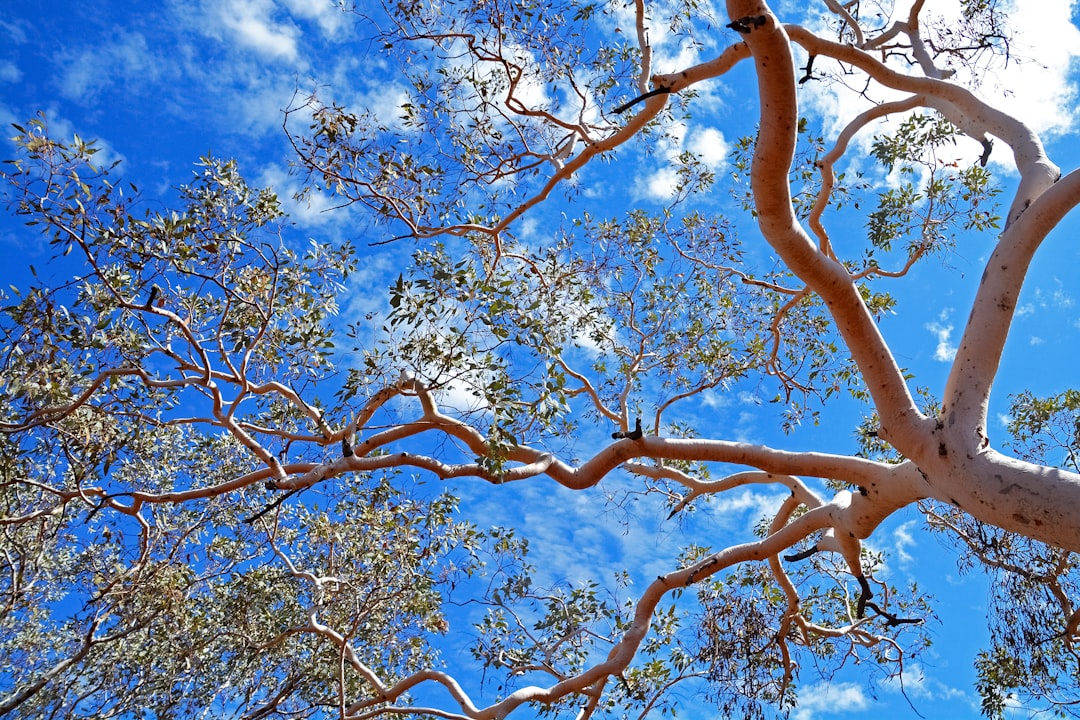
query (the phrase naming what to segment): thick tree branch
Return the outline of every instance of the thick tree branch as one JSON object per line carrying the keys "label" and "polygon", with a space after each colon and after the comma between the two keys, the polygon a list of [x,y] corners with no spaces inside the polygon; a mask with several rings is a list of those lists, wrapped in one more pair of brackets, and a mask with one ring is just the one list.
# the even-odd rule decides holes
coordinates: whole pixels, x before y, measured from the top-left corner
{"label": "thick tree branch", "polygon": [[829,203],[836,178],[834,170],[835,163],[843,157],[851,141],[857,133],[872,121],[893,113],[905,112],[919,106],[926,105],[924,96],[915,95],[900,101],[879,104],[861,113],[848,123],[840,133],[831,149],[817,162],[821,176],[821,185],[807,220],[813,233],[817,236],[821,252],[836,260],[828,234],[821,222],[821,217]]}
{"label": "thick tree branch", "polygon": [[971,312],[959,344],[945,389],[943,413],[950,428],[958,422],[971,436],[969,442],[980,443],[986,432],[986,416],[991,385],[996,377],[1001,357],[1017,305],[1019,295],[1033,256],[1045,238],[1070,211],[1080,204],[1080,171],[1074,171],[1039,196],[1017,221],[1006,228],[985,267]]}
{"label": "thick tree branch", "polygon": [[794,156],[797,117],[795,66],[787,36],[764,3],[740,0],[727,3],[730,17],[768,14],[769,22],[745,36],[754,58],[758,76],[761,118],[751,171],[751,183],[759,225],[763,235],[792,271],[822,297],[864,378],[882,420],[882,434],[886,439],[918,437],[925,422],[906,385],[901,372],[851,277],[843,266],[819,250],[798,224],[791,201],[788,173]]}
{"label": "thick tree branch", "polygon": [[988,105],[966,89],[935,78],[907,76],[891,69],[869,54],[851,46],[825,40],[798,26],[787,26],[786,30],[792,39],[812,54],[829,57],[853,65],[884,86],[897,90],[925,96],[928,105],[942,113],[950,122],[975,139],[983,140],[988,133],[1003,140],[1012,148],[1015,164],[1022,177],[1007,217],[1007,227],[1018,218],[1039,195],[1056,182],[1061,170],[1049,160],[1037,135],[1020,121]]}

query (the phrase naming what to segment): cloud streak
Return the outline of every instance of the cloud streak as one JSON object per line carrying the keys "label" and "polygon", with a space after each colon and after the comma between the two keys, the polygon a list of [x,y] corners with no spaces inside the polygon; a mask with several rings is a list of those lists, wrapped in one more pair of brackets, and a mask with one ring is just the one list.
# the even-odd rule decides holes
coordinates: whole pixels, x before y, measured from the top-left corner
{"label": "cloud streak", "polygon": [[952,339],[952,333],[955,327],[950,323],[946,323],[952,311],[951,307],[942,310],[937,321],[926,323],[925,328],[937,339],[933,355],[934,360],[945,363],[952,361],[958,349]]}

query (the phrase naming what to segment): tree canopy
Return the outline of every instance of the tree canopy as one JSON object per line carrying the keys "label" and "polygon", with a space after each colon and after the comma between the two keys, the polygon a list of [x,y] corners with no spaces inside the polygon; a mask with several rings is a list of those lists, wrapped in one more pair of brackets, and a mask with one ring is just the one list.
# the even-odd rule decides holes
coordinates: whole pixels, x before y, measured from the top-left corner
{"label": "tree canopy", "polygon": [[[8,208],[49,242],[53,258],[29,286],[4,291],[0,348],[0,713],[21,717],[530,717],[642,717],[682,711],[682,688],[726,716],[767,717],[797,708],[805,682],[862,663],[894,678],[931,643],[935,602],[915,583],[896,583],[873,535],[894,513],[914,507],[961,562],[992,574],[991,645],[974,660],[983,713],[1002,717],[1010,703],[1075,715],[1079,704],[1080,394],[1067,387],[1047,398],[1027,391],[1010,398],[1010,439],[990,439],[990,398],[1035,251],[1080,201],[1080,172],[1059,170],[1034,131],[978,94],[978,80],[1012,57],[1005,14],[995,1],[964,0],[949,23],[923,0],[893,17],[876,3],[824,1],[812,21],[753,0],[608,3],[581,0],[401,2],[349,7],[377,62],[396,75],[379,107],[354,107],[328,89],[297,95],[283,118],[305,197],[329,195],[398,256],[400,272],[366,316],[341,314],[370,248],[353,242],[296,241],[274,189],[249,186],[236,162],[208,155],[168,204],[151,200],[87,140],[57,134],[43,114],[15,126],[18,153],[2,169]],[[600,522],[618,523],[617,513],[652,512],[676,527],[702,506],[750,487],[781,488],[785,498],[748,538],[688,534],[677,558],[653,578],[635,568],[584,583],[560,583],[530,562],[530,537],[467,513],[456,487],[501,498],[523,484],[556,487],[586,499]],[[887,335],[899,288],[919,266],[948,261],[959,237],[992,241],[981,277],[970,279],[971,309],[944,385],[929,387],[909,372]],[[741,82],[757,96],[722,176],[696,151],[663,154],[688,120],[710,113],[710,87]],[[777,409],[791,446],[747,443],[725,431],[715,399],[749,388]],[[613,203],[594,187],[626,173],[626,154],[663,155],[669,164],[668,203],[655,208],[623,192]],[[847,455],[801,445],[799,430],[834,405],[853,410],[837,433],[858,438]],[[829,124],[799,110],[813,87],[849,94],[858,110]],[[694,51],[690,62],[655,54],[657,36]],[[989,171],[1007,156],[1010,167],[999,185]],[[566,562],[589,570],[586,548]]]}

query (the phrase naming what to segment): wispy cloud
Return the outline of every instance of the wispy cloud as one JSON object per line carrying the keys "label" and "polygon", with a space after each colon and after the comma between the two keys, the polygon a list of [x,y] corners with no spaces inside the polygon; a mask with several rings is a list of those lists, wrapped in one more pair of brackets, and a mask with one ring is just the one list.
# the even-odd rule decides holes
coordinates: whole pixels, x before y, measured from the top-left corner
{"label": "wispy cloud", "polygon": [[693,131],[687,144],[689,150],[697,154],[706,165],[715,172],[719,172],[726,167],[731,148],[730,144],[719,129],[711,127],[705,127],[698,130]]}
{"label": "wispy cloud", "polygon": [[951,338],[954,326],[947,321],[952,312],[952,308],[945,308],[939,315],[938,320],[926,324],[925,328],[935,336],[936,342],[933,358],[940,362],[950,362],[955,356],[957,348]]}
{"label": "wispy cloud", "polygon": [[283,0],[284,4],[294,16],[315,22],[326,37],[337,38],[350,24],[350,16],[343,12],[336,3],[325,0]]}
{"label": "wispy cloud", "polygon": [[893,552],[898,561],[903,565],[911,562],[914,558],[907,550],[918,545],[911,530],[916,526],[917,521],[911,520],[901,524],[893,532]]}
{"label": "wispy cloud", "polygon": [[639,181],[637,189],[642,197],[661,202],[669,200],[675,195],[678,184],[678,175],[675,169],[671,167],[661,167],[650,174],[646,175]]}
{"label": "wispy cloud", "polygon": [[1025,290],[1023,294],[1024,301],[1018,306],[1015,314],[1017,318],[1025,318],[1048,313],[1056,318],[1060,318],[1064,314],[1073,313],[1076,303],[1066,283],[1057,277],[1053,277],[1053,287],[1037,286],[1030,290]]}
{"label": "wispy cloud", "polygon": [[1075,129],[1078,118],[1076,104],[1077,86],[1069,77],[1080,55],[1080,30],[1072,22],[1073,1],[1065,0],[1045,0],[1037,4],[1012,0],[1001,9],[1016,33],[1010,48],[1017,57],[1038,55],[1038,62],[1014,62],[990,74],[990,81],[983,87],[983,93],[994,105],[1019,118],[1039,133],[1060,134]]}
{"label": "wispy cloud", "polygon": [[[981,72],[976,93],[993,106],[1015,116],[1039,134],[1057,135],[1075,130],[1078,118],[1075,100],[1078,88],[1070,75],[1080,54],[1080,31],[1071,21],[1072,3],[1068,0],[1049,0],[1039,3],[1026,3],[1019,0],[1010,0],[998,7],[1014,34],[1009,46],[1011,55],[1008,62],[1001,60],[996,67]],[[826,121],[826,134],[835,135],[848,120],[869,107],[869,103],[897,99],[902,93],[876,88],[864,96],[843,86],[811,82],[805,84],[800,91],[800,102],[814,115]],[[933,5],[923,16],[923,25],[927,26],[936,21],[948,26],[949,18],[958,17],[960,2],[952,0]],[[857,136],[854,145],[866,150],[875,134],[881,134],[882,128],[899,122],[902,116],[894,116],[883,126],[866,129]],[[981,154],[981,146],[973,140],[957,144],[956,153],[960,158],[972,160]],[[1011,169],[1012,159],[1010,153],[998,151],[991,155],[990,161]],[[963,85],[976,85],[968,68],[959,67],[955,80]],[[906,15],[910,4],[896,4],[893,16]],[[816,15],[807,18],[808,25],[816,27],[822,17],[814,11]],[[1039,56],[1039,63],[1024,60],[1033,55]],[[911,72],[906,66],[896,68],[901,72]],[[858,158],[860,153],[849,152],[849,157]]]}
{"label": "wispy cloud", "polygon": [[869,707],[870,701],[861,687],[853,683],[838,683],[834,684],[817,684],[801,690],[799,694],[799,707],[791,714],[792,720],[813,720],[821,715],[834,716],[847,712],[863,710]]}
{"label": "wispy cloud", "polygon": [[717,528],[750,532],[763,517],[773,517],[790,493],[775,491],[779,486],[756,486],[757,489],[746,488],[713,496],[709,502],[698,505],[709,519],[710,525]]}
{"label": "wispy cloud", "polygon": [[928,674],[919,663],[908,661],[899,676],[890,678],[884,681],[883,686],[889,691],[898,693],[902,692],[912,698],[919,698],[924,700],[947,701],[958,701],[968,704],[973,711],[978,710],[979,703],[966,692],[957,688],[946,685],[934,677],[935,673]]}
{"label": "wispy cloud", "polygon": [[138,32],[115,31],[109,41],[70,52],[62,52],[58,61],[62,68],[59,80],[60,91],[63,97],[85,104],[93,103],[100,93],[121,83],[131,91],[140,92],[161,80],[167,71],[145,36]]}
{"label": "wispy cloud", "polygon": [[308,194],[301,202],[294,198],[303,187],[299,177],[289,173],[288,169],[277,163],[271,163],[263,167],[257,178],[257,185],[273,188],[289,217],[303,227],[323,227],[330,224],[340,225],[354,221],[350,214],[343,210],[331,213],[327,212],[335,207],[335,201],[325,194],[317,193]]}
{"label": "wispy cloud", "polygon": [[0,82],[14,83],[20,81],[22,77],[22,72],[15,64],[9,61],[0,61]]}
{"label": "wispy cloud", "polygon": [[731,146],[719,129],[712,127],[693,127],[683,124],[668,128],[669,136],[660,141],[660,151],[656,154],[665,164],[640,179],[637,185],[637,192],[639,197],[659,202],[671,201],[677,191],[680,179],[675,163],[679,155],[687,150],[693,153],[714,173],[720,173],[725,169]]}
{"label": "wispy cloud", "polygon": [[290,61],[295,61],[298,55],[297,40],[300,32],[295,27],[287,24],[271,22],[269,18],[274,14],[274,4],[269,0],[233,0],[218,5],[216,19],[220,22],[226,33],[242,45],[252,49],[265,57]]}

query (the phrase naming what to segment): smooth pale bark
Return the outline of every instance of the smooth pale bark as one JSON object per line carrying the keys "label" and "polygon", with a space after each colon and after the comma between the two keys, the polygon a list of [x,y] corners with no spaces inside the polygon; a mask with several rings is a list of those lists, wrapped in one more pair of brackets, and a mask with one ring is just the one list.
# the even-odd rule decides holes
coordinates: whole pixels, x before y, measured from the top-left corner
{"label": "smooth pale bark", "polygon": [[[545,475],[571,489],[587,489],[621,465],[640,475],[682,483],[689,492],[675,510],[696,497],[754,483],[778,483],[792,490],[763,540],[721,549],[690,567],[659,576],[639,597],[632,623],[604,661],[553,685],[521,687],[491,707],[477,708],[455,683],[440,675],[419,673],[350,708],[362,716],[426,680],[443,684],[462,714],[439,712],[444,717],[501,718],[527,702],[550,703],[576,692],[592,699],[581,714],[589,716],[608,679],[629,667],[647,633],[658,603],[670,590],[688,585],[740,562],[767,560],[790,605],[784,623],[803,623],[797,594],[777,558],[780,551],[815,535],[817,549],[841,553],[854,576],[862,577],[858,539],[869,537],[889,514],[926,497],[964,509],[981,521],[1071,550],[1080,551],[1080,475],[1022,462],[993,451],[986,435],[986,406],[1023,279],[1033,252],[1080,195],[1080,179],[1073,175],[1056,184],[1058,170],[1047,158],[1037,137],[1021,124],[944,81],[918,36],[918,2],[907,19],[888,32],[911,37],[920,66],[930,78],[902,76],[859,49],[819,39],[801,28],[790,28],[791,38],[762,1],[730,0],[727,4],[731,19],[766,17],[764,23],[748,22],[749,32],[719,58],[676,73],[652,77],[654,87],[676,91],[723,73],[749,52],[757,69],[761,116],[750,182],[762,235],[793,272],[822,297],[865,380],[882,423],[880,434],[908,458],[895,465],[811,452],[793,452],[717,440],[681,440],[650,436],[613,443],[576,467],[529,447],[512,448],[509,459],[515,466],[500,478],[487,477],[477,465],[444,466],[433,459],[398,454],[397,462],[425,467],[443,476],[473,474],[495,482]],[[816,243],[798,223],[790,197],[789,176],[797,135],[796,72],[791,49],[792,38],[812,52],[849,62],[886,86],[911,93],[909,99],[868,112],[853,121],[822,168],[828,186],[833,166],[853,133],[883,112],[921,106],[935,108],[975,138],[993,134],[1009,143],[1022,176],[1006,230],[986,269],[945,393],[944,412],[935,419],[920,414],[891,351],[847,270],[835,258],[821,219],[822,201],[814,211]],[[416,393],[423,408],[422,418],[404,433],[435,430],[451,435],[480,455],[486,439],[474,429],[440,413],[426,388],[415,382],[407,390]],[[700,481],[660,464],[638,463],[640,459],[721,462],[757,468],[716,481]],[[858,492],[839,492],[826,503],[798,479],[808,475],[856,484]],[[664,95],[652,97],[631,123],[655,116]],[[363,469],[375,458],[357,457],[339,460],[343,470]],[[855,627],[810,629],[826,637],[861,632]],[[363,450],[369,453],[382,443],[376,435]],[[827,4],[844,17],[843,8],[830,0]]]}
{"label": "smooth pale bark", "polygon": [[1014,120],[984,105],[971,94],[937,80],[902,78],[853,48],[827,43],[799,31],[805,46],[856,61],[874,77],[888,79],[893,87],[927,94],[929,103],[1010,140],[1023,177],[1007,229],[988,267],[947,389],[944,416],[935,422],[924,418],[917,412],[898,368],[847,271],[813,244],[795,218],[788,187],[788,173],[794,153],[797,117],[795,66],[787,34],[762,2],[731,0],[727,7],[732,18],[766,15],[769,21],[745,35],[758,72],[761,120],[752,168],[752,186],[762,234],[796,275],[822,296],[864,377],[882,421],[882,435],[918,466],[935,498],[957,505],[980,520],[1071,550],[1080,550],[1080,475],[1023,463],[990,450],[985,429],[986,404],[1028,261],[1042,239],[1077,201],[1079,180],[1070,179],[1053,187],[1055,167],[1048,161],[1036,136]]}
{"label": "smooth pale bark", "polygon": [[934,78],[907,75],[893,70],[868,53],[852,46],[826,40],[799,26],[787,26],[787,30],[793,40],[812,54],[826,56],[854,66],[885,87],[926,96],[928,106],[937,110],[964,132],[977,139],[990,134],[1004,141],[1011,149],[1021,180],[1007,217],[1010,224],[1018,218],[1031,203],[1060,177],[1060,169],[1048,159],[1040,139],[1033,131],[1015,118],[985,103],[965,88]]}
{"label": "smooth pale bark", "polygon": [[[282,383],[249,383],[243,363],[219,371],[181,316],[120,298],[122,308],[153,313],[175,325],[199,355],[179,364],[181,380],[160,380],[140,367],[105,371],[71,404],[35,412],[18,424],[0,424],[0,431],[15,432],[62,419],[83,405],[113,376],[136,379],[153,388],[201,387],[212,400],[212,416],[198,420],[228,431],[264,465],[239,478],[176,492],[138,491],[112,496],[102,486],[56,492],[59,505],[0,522],[14,523],[61,511],[68,501],[92,499],[138,519],[148,536],[149,524],[140,512],[148,505],[187,502],[224,495],[265,481],[280,492],[301,489],[337,476],[395,467],[420,467],[442,478],[475,477],[497,484],[545,477],[571,490],[589,490],[621,466],[640,475],[682,484],[688,494],[676,502],[676,512],[696,498],[752,484],[778,484],[791,492],[772,520],[767,538],[718,550],[693,565],[661,575],[640,593],[631,624],[604,660],[571,677],[555,677],[550,686],[522,686],[489,707],[481,707],[446,673],[429,668],[396,682],[384,681],[360,660],[347,635],[319,620],[317,605],[308,610],[307,623],[286,632],[315,632],[339,651],[344,662],[368,684],[370,693],[348,709],[358,717],[377,716],[420,684],[439,684],[459,711],[395,707],[391,711],[468,718],[501,718],[528,702],[551,703],[576,693],[598,703],[607,681],[629,668],[650,628],[658,604],[670,593],[743,562],[765,561],[788,600],[783,622],[820,637],[850,636],[868,644],[879,640],[860,627],[817,627],[800,611],[800,598],[778,558],[783,551],[806,540],[817,550],[839,553],[852,575],[864,581],[860,540],[870,537],[891,513],[928,497],[962,509],[983,522],[1073,551],[1080,551],[1080,476],[1010,458],[992,449],[986,430],[989,395],[1031,258],[1051,231],[1080,201],[1080,172],[1061,178],[1034,132],[965,90],[947,83],[918,38],[918,1],[906,20],[876,38],[864,40],[854,20],[837,1],[825,2],[851,26],[863,48],[880,46],[886,37],[908,35],[924,78],[896,72],[859,47],[824,40],[799,27],[781,25],[763,1],[730,0],[730,18],[752,18],[740,40],[713,59],[678,72],[650,77],[644,2],[636,3],[643,66],[637,89],[645,96],[649,80],[660,93],[642,100],[625,124],[602,138],[583,126],[563,126],[572,137],[551,160],[556,169],[540,189],[492,226],[460,225],[448,228],[413,228],[416,235],[487,233],[497,245],[499,234],[592,160],[627,143],[659,115],[669,97],[750,58],[756,67],[761,114],[751,173],[751,187],[761,235],[801,280],[822,298],[863,377],[881,419],[880,435],[908,459],[893,465],[848,456],[790,451],[721,440],[663,438],[653,435],[610,443],[582,463],[568,462],[543,449],[520,445],[507,449],[505,471],[480,462],[451,463],[439,457],[396,451],[402,441],[433,432],[467,456],[489,457],[493,445],[477,428],[440,410],[435,395],[420,381],[408,376],[376,393],[343,428],[329,429],[319,411]],[[920,412],[892,352],[861,295],[856,280],[834,255],[823,218],[833,183],[833,169],[853,135],[882,114],[918,107],[934,108],[974,138],[992,135],[1009,144],[1021,178],[1002,236],[985,269],[946,387],[940,417],[930,419]],[[861,71],[882,86],[910,94],[906,99],[874,108],[853,119],[821,162],[822,188],[810,217],[814,238],[799,223],[792,204],[789,176],[798,134],[797,73],[792,52],[793,41],[815,55],[833,58]],[[241,400],[260,395],[279,395],[315,424],[315,435],[253,426],[234,419]],[[280,462],[257,440],[261,435],[325,446],[353,440],[352,452],[326,462]],[[665,465],[664,461],[709,462],[753,468],[715,481],[702,481]],[[415,418],[364,436],[368,423],[393,399],[418,408]],[[621,413],[607,408],[587,378],[564,366],[568,376],[580,382],[599,415],[626,428],[629,385],[619,400]],[[806,476],[839,481],[857,487],[827,499],[812,492]],[[330,580],[296,568],[284,553],[278,553],[295,578],[318,586]],[[94,640],[92,632],[68,663],[79,661]],[[239,395],[227,403],[221,387],[239,388]],[[43,676],[43,684],[67,667],[62,662]],[[0,702],[15,708],[25,694]],[[785,671],[796,668],[785,654]]]}
{"label": "smooth pale bark", "polygon": [[774,248],[791,270],[822,297],[862,374],[882,420],[882,436],[890,440],[895,435],[914,433],[926,426],[926,418],[919,412],[893,356],[850,275],[843,265],[822,252],[797,221],[791,199],[788,173],[794,156],[797,131],[796,71],[788,36],[764,3],[741,1],[727,4],[732,18],[767,16],[767,22],[744,36],[757,68],[761,117],[751,172],[751,184],[760,229],[765,240]]}
{"label": "smooth pale bark", "polygon": [[950,424],[958,421],[968,425],[975,424],[981,432],[985,427],[990,388],[997,371],[1019,297],[1032,257],[1048,234],[1080,201],[1080,172],[1074,171],[1040,195],[1022,215],[1004,231],[984,270],[970,316],[961,339],[945,391],[943,415]]}

